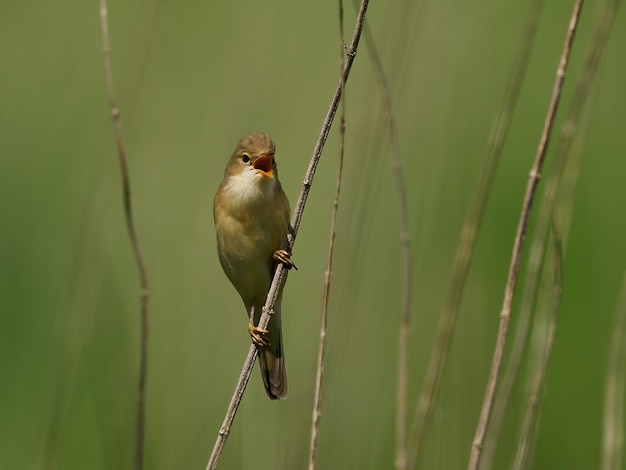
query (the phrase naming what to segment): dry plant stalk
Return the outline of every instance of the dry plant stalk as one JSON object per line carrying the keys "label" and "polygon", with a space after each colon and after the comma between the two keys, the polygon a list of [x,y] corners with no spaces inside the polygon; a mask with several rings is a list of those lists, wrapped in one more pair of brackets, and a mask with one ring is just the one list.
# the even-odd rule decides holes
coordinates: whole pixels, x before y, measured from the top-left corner
{"label": "dry plant stalk", "polygon": [[140,278],[140,320],[141,324],[140,345],[140,356],[138,390],[138,397],[134,469],[139,470],[143,468],[143,456],[145,425],[145,402],[147,375],[148,347],[148,312],[149,292],[147,271],[142,253],[141,247],[135,226],[132,210],[130,180],[125,146],[122,131],[120,113],[116,100],[114,91],[110,52],[108,21],[108,12],[106,0],[100,0],[100,13],[103,48],[103,56],[106,84],[109,106],[112,116],[116,144],[122,182],[124,210],[127,228]]}
{"label": "dry plant stalk", "polygon": [[507,336],[513,298],[517,282],[527,227],[549,142],[559,102],[572,45],[583,2],[582,0],[576,0],[574,6],[567,32],[564,46],[557,72],[551,99],[545,121],[544,126],[535,160],[531,169],[515,238],[500,317],[500,323],[492,363],[482,407],[473,442],[468,465],[468,470],[476,470],[479,465],[487,426],[489,421],[493,400],[499,377]]}
{"label": "dry plant stalk", "polygon": [[[534,238],[529,257],[523,298],[510,356],[495,404],[492,417],[485,444],[484,468],[491,468],[509,400],[517,379],[525,348],[537,294],[540,276],[557,189],[560,184],[562,172],[569,161],[574,139],[588,102],[593,82],[612,27],[619,0],[608,0],[602,19],[596,30],[592,47],[577,85],[567,118],[562,127],[558,149],[554,159],[552,174],[546,184],[542,204],[537,221]],[[569,223],[562,222],[561,230],[564,246],[569,230]],[[573,193],[568,196],[573,199]]]}
{"label": "dry plant stalk", "polygon": [[336,225],[342,181],[345,144],[346,112],[346,105],[345,84],[343,80],[343,71],[345,64],[345,46],[343,22],[344,15],[343,0],[339,0],[339,41],[340,63],[341,97],[341,108],[339,132],[340,144],[338,168],[330,230],[328,254],[322,303],[322,313],[317,364],[310,446],[308,470],[315,470],[317,462],[317,451],[321,417],[323,373],[325,353],[329,298],[330,292],[334,250],[334,244],[336,236]]}
{"label": "dry plant stalk", "polygon": [[[302,189],[295,207],[291,223],[292,231],[288,236],[289,250],[292,250],[315,173],[318,164],[341,98],[343,88],[349,76],[356,54],[365,19],[368,4],[368,0],[362,0],[359,11],[351,43],[347,50],[346,60],[342,75],[337,86],[310,161],[305,176]],[[208,470],[216,469],[238,408],[242,398],[258,353],[255,346],[251,345],[237,384],[218,434],[214,447],[206,468]],[[272,281],[258,326],[262,330],[267,327],[286,272],[282,264],[278,264]]]}
{"label": "dry plant stalk", "polygon": [[373,65],[375,74],[381,93],[384,116],[392,149],[392,165],[396,186],[399,211],[399,215],[402,267],[402,308],[398,340],[398,360],[397,383],[396,412],[396,449],[395,466],[397,470],[407,470],[407,414],[408,392],[408,341],[411,329],[412,281],[413,274],[411,259],[410,233],[406,187],[404,176],[403,160],[398,139],[388,82],[385,75],[383,65],[370,29],[366,25],[364,29],[365,45]]}
{"label": "dry plant stalk", "polygon": [[512,468],[516,470],[521,470],[527,467],[532,446],[534,445],[541,402],[544,394],[548,365],[555,340],[560,310],[562,288],[563,254],[561,234],[552,217],[553,254],[554,258],[554,273],[552,291],[552,301],[548,314],[548,321],[543,352],[535,371],[528,399],[526,412],[515,458]]}
{"label": "dry plant stalk", "polygon": [[386,124],[392,149],[392,166],[396,185],[399,216],[402,268],[402,308],[399,332],[396,413],[396,454],[395,465],[398,470],[407,470],[407,413],[408,391],[408,341],[411,329],[412,283],[413,272],[411,260],[411,240],[409,222],[406,185],[404,178],[403,158],[401,152],[393,113],[389,86],[383,70],[382,62],[376,48],[371,32],[366,27],[365,34],[366,44],[374,67],[381,91]]}
{"label": "dry plant stalk", "polygon": [[[601,466],[602,470],[618,470],[622,468],[624,437],[624,427],[623,423],[625,391],[626,387],[625,378],[623,373],[626,362],[626,275],[625,273],[622,285],[618,309],[615,314],[613,333],[605,389],[603,426],[602,459]],[[602,24],[597,34],[596,40],[597,44],[595,49],[602,51],[608,37],[619,2],[619,0],[609,0]]]}
{"label": "dry plant stalk", "polygon": [[431,355],[423,388],[415,410],[409,444],[408,469],[416,468],[426,432],[431,421],[442,379],[464,289],[473,255],[475,244],[483,219],[486,205],[489,199],[494,178],[501,158],[502,152],[527,68],[536,33],[538,19],[545,0],[534,0],[530,7],[524,30],[512,69],[509,82],[490,138],[487,155],[480,181],[464,223],[455,256],[452,279],[446,300],[441,312],[437,335]]}
{"label": "dry plant stalk", "polygon": [[623,456],[624,434],[624,404],[626,385],[626,380],[624,374],[624,367],[626,363],[626,273],[622,283],[619,303],[615,316],[605,389],[602,452],[602,470],[620,470]]}

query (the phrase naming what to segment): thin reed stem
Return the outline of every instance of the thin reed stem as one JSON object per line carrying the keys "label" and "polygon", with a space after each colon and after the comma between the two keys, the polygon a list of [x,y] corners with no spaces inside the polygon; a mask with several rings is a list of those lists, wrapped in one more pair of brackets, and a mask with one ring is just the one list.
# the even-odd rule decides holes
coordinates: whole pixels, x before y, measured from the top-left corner
{"label": "thin reed stem", "polygon": [[412,284],[413,272],[411,260],[411,240],[409,222],[406,185],[404,177],[403,161],[393,111],[390,89],[378,51],[370,29],[366,24],[363,32],[367,51],[371,60],[382,98],[382,105],[392,151],[391,157],[399,210],[399,226],[401,249],[402,271],[402,307],[398,339],[398,356],[396,414],[396,449],[395,466],[397,470],[407,470],[407,414],[408,392],[408,341],[411,329]]}
{"label": "thin reed stem", "polygon": [[602,459],[601,466],[602,470],[618,470],[622,469],[624,438],[624,405],[626,385],[624,370],[626,363],[626,273],[622,283],[619,303],[615,316],[605,389],[602,446]]}
{"label": "thin reed stem", "polygon": [[560,310],[562,287],[563,259],[562,241],[560,232],[552,217],[552,229],[554,264],[554,271],[552,291],[552,300],[548,314],[547,331],[546,329],[543,353],[536,367],[528,399],[526,412],[515,458],[512,468],[516,470],[521,470],[527,467],[532,448],[535,442],[540,408],[544,393],[548,366],[555,340]]}
{"label": "thin reed stem", "polygon": [[574,6],[566,35],[565,43],[557,71],[551,99],[545,121],[544,126],[535,160],[531,169],[514,242],[509,270],[505,290],[503,304],[500,315],[500,323],[492,363],[482,407],[471,450],[468,466],[468,470],[474,470],[478,468],[484,443],[484,439],[492,408],[496,388],[498,383],[507,337],[513,298],[517,283],[528,223],[541,173],[551,136],[554,122],[560,99],[566,71],[576,29],[582,8],[583,0],[576,0]]}
{"label": "thin reed stem", "polygon": [[455,327],[459,309],[474,251],[476,240],[481,227],[496,171],[499,165],[504,145],[524,79],[536,34],[538,19],[545,0],[534,0],[530,7],[524,30],[512,69],[509,80],[488,146],[487,155],[482,174],[462,229],[455,256],[451,282],[446,300],[441,312],[437,335],[430,358],[423,388],[415,409],[409,441],[409,451],[408,468],[414,469],[417,465],[425,435],[433,415],[449,350]]}
{"label": "thin reed stem", "polygon": [[339,133],[340,145],[337,176],[331,221],[328,253],[322,304],[322,315],[320,329],[319,347],[317,361],[315,389],[309,457],[309,470],[315,470],[317,463],[317,457],[318,441],[322,411],[322,390],[328,315],[329,300],[332,274],[334,247],[336,235],[336,227],[343,172],[344,153],[345,149],[346,107],[345,83],[343,81],[343,71],[345,64],[345,46],[343,22],[344,15],[343,0],[339,0],[339,41],[341,84],[342,92]]}
{"label": "thin reed stem", "polygon": [[[585,111],[596,74],[612,26],[619,0],[609,0],[606,5],[603,17],[596,29],[592,46],[574,93],[569,112],[561,130],[558,148],[555,154],[550,176],[547,183],[537,221],[527,266],[522,302],[508,363],[504,372],[485,443],[484,469],[491,468],[501,431],[511,394],[515,386],[526,347],[528,332],[531,324],[536,301],[540,277],[557,190],[560,186],[562,173],[570,159],[573,143]],[[564,246],[569,230],[569,223],[561,222],[561,233]]]}
{"label": "thin reed stem", "polygon": [[[318,164],[340,102],[342,91],[348,79],[356,54],[368,6],[368,0],[362,0],[350,46],[348,47],[344,69],[333,96],[304,178],[303,185],[297,201],[291,223],[292,231],[288,236],[289,250],[292,251],[315,173]],[[218,434],[215,444],[206,468],[210,470],[217,468],[224,446],[229,435],[234,418],[242,398],[258,353],[255,346],[251,345],[237,384]],[[278,264],[272,281],[258,326],[261,329],[266,329],[286,273],[283,264]]]}
{"label": "thin reed stem", "polygon": [[107,93],[110,111],[112,116],[116,145],[122,180],[123,201],[126,224],[139,274],[140,286],[140,353],[137,414],[136,423],[134,469],[139,470],[143,469],[144,453],[145,412],[148,354],[148,319],[149,289],[147,272],[138,235],[135,226],[132,208],[130,179],[126,152],[122,130],[120,113],[114,91],[110,51],[108,20],[108,12],[106,0],[100,0],[100,12],[104,67]]}

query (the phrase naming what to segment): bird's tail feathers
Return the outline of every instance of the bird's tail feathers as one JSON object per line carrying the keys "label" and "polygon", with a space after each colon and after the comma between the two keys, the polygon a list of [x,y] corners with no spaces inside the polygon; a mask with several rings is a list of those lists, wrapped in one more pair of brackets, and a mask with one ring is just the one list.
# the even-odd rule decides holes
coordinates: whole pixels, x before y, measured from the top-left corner
{"label": "bird's tail feathers", "polygon": [[271,339],[271,346],[259,348],[259,364],[264,385],[267,395],[272,400],[287,398],[288,392],[287,370],[285,364],[282,342],[282,335],[279,328],[277,337]]}

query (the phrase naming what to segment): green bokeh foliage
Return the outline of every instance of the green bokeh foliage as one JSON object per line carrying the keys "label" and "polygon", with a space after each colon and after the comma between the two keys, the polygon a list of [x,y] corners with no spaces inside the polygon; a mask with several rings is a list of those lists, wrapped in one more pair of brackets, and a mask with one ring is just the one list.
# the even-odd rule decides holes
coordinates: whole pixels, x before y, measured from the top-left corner
{"label": "green bokeh foliage", "polygon": [[[114,76],[129,156],[135,214],[151,282],[146,469],[204,468],[248,347],[243,305],[219,268],[214,247],[211,206],[226,161],[238,137],[248,130],[264,130],[276,138],[282,183],[293,203],[339,73],[336,2],[113,2],[109,5]],[[105,93],[97,2],[34,2],[6,4],[0,27],[0,469],[131,468],[137,383],[139,306],[138,281],[123,217],[119,172]],[[406,172],[415,270],[410,361],[410,398],[415,401],[420,390],[463,219],[486,154],[487,141],[506,84],[527,11],[523,1],[372,1],[368,18],[388,74]],[[319,468],[392,469],[397,335],[401,294],[398,210],[380,96],[365,49],[359,51],[348,86],[346,158],[331,301]],[[599,463],[603,388],[611,321],[626,260],[623,174],[626,170],[624,12],[620,11],[601,66],[585,121],[583,159],[566,256],[561,320],[542,413],[533,468],[595,468]],[[512,242],[529,167],[536,149],[569,16],[570,2],[546,2],[527,76],[480,235],[435,419],[426,443],[423,468],[465,468],[489,367]],[[302,469],[307,460],[322,288],[339,140],[333,130],[317,174],[293,255],[301,270],[290,274],[284,301],[284,333],[291,388],[287,402],[269,403],[255,370],[224,453],[222,469]],[[586,4],[564,91],[562,111],[566,111],[604,2]],[[499,465],[508,466],[525,400],[523,383],[515,394],[503,436]],[[355,10],[347,5],[346,31],[351,32]]]}

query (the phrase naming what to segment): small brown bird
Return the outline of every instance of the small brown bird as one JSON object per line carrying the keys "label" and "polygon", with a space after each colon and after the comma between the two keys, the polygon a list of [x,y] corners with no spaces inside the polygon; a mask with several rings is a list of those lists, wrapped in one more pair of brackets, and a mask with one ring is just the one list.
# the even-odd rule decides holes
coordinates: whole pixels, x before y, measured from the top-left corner
{"label": "small brown bird", "polygon": [[294,267],[287,252],[290,210],[288,200],[279,182],[275,158],[275,144],[268,135],[254,132],[244,135],[239,141],[226,167],[223,180],[215,196],[213,209],[219,260],[226,275],[240,294],[249,316],[248,331],[259,352],[259,363],[265,388],[270,399],[285,399],[288,393],[288,386],[281,332],[281,311],[282,285],[267,331],[257,327],[277,263],[281,261],[287,268]]}

